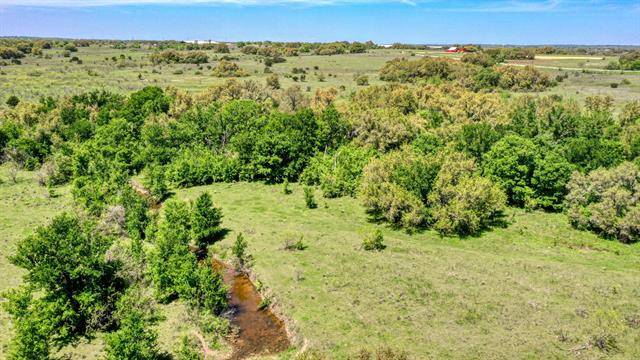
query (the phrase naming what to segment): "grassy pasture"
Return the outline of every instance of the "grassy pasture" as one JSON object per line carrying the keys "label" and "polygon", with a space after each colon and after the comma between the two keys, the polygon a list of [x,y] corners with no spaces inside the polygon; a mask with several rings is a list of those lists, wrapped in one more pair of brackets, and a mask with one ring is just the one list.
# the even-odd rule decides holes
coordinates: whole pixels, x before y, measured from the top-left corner
{"label": "grassy pasture", "polygon": [[[273,293],[279,309],[296,324],[296,330],[311,346],[338,358],[347,358],[363,347],[372,348],[387,345],[407,350],[414,358],[637,358],[640,354],[640,330],[636,326],[640,313],[640,244],[630,246],[597,238],[594,234],[572,230],[563,214],[529,213],[512,209],[506,214],[509,225],[474,238],[444,238],[430,231],[411,235],[369,222],[357,199],[319,199],[319,209],[310,210],[305,207],[301,187],[293,185],[293,195],[283,195],[281,186],[270,186],[257,183],[220,184],[177,190],[175,197],[191,200],[204,191],[210,192],[216,205],[222,207],[224,215],[223,225],[232,232],[212,249],[225,257],[237,233],[242,232],[249,242],[249,251],[253,258],[253,268],[261,283]],[[73,207],[68,187],[56,188],[57,197],[49,197],[45,189],[37,186],[35,173],[21,172],[18,184],[9,183],[5,167],[0,167],[3,182],[0,186],[0,271],[0,291],[18,285],[21,275],[6,259],[17,241],[57,214]],[[167,350],[172,349],[181,334],[189,333],[184,305],[176,303],[159,308],[167,318],[159,326],[161,346]],[[387,247],[383,252],[366,252],[359,247],[365,235],[378,228],[383,230]],[[76,349],[62,351],[72,359],[100,357],[101,341],[99,337],[90,343],[83,343]],[[593,337],[608,333],[615,338],[617,348],[609,353],[587,346]],[[0,316],[0,359],[8,344],[10,326],[5,314]],[[282,251],[284,241],[301,237],[308,248],[303,251]]]}
{"label": "grassy pasture", "polygon": [[[209,68],[217,63],[213,60],[204,65],[174,64],[152,65],[147,58],[153,51],[146,49],[117,49],[93,46],[79,49],[70,56],[76,56],[84,63],[80,64],[69,62],[69,58],[63,57],[60,49],[44,50],[44,58],[27,57],[22,60],[23,64],[0,67],[0,101],[5,101],[12,93],[24,99],[34,99],[48,95],[74,94],[96,89],[103,89],[124,93],[140,89],[145,86],[154,85],[163,87],[170,86],[193,92],[201,91],[216,83],[224,82],[226,79],[213,77]],[[357,75],[367,75],[371,84],[379,84],[378,71],[386,62],[397,57],[443,56],[458,59],[461,54],[451,54],[441,51],[424,51],[379,49],[363,54],[349,54],[329,56],[305,55],[286,58],[287,62],[272,65],[272,71],[279,75],[282,88],[297,84],[305,91],[312,93],[318,88],[333,87],[340,89],[340,95],[346,96],[358,88],[354,80]],[[618,104],[640,97],[640,72],[609,72],[597,71],[616,58],[565,56],[548,56],[542,55],[533,61],[510,61],[514,66],[534,65],[554,76],[569,72],[569,78],[547,92],[583,100],[586,96],[595,94],[612,95]],[[244,78],[263,83],[268,75],[264,73],[264,65],[259,56],[242,54],[237,50],[228,55],[239,58],[236,62],[250,75]],[[292,68],[302,68],[307,72],[305,81],[293,81]],[[208,50],[210,59],[223,56]],[[631,85],[620,84],[622,79],[628,79]],[[611,88],[611,83],[619,84],[617,88]],[[118,61],[111,61],[114,56]]]}
{"label": "grassy pasture", "polygon": [[[222,253],[226,253],[238,231],[246,235],[258,278],[276,294],[280,309],[293,320],[310,346],[323,350],[337,358],[347,358],[362,347],[374,348],[383,345],[405,349],[416,358],[592,358],[637,358],[640,354],[640,332],[630,321],[640,313],[640,245],[627,246],[572,229],[563,214],[529,213],[513,209],[507,211],[508,227],[488,232],[477,238],[444,238],[431,231],[410,235],[369,222],[356,199],[321,199],[317,210],[306,209],[300,187],[294,187],[294,194],[284,196],[280,186],[239,183],[219,184],[176,191],[179,198],[192,199],[207,190],[224,212],[224,226],[233,230],[217,248]],[[377,228],[383,229],[387,249],[381,252],[365,252],[360,247],[363,237]],[[587,345],[592,338],[606,333],[616,333],[617,350],[608,354]],[[294,252],[281,250],[286,239],[297,239],[301,236],[308,249]]]}

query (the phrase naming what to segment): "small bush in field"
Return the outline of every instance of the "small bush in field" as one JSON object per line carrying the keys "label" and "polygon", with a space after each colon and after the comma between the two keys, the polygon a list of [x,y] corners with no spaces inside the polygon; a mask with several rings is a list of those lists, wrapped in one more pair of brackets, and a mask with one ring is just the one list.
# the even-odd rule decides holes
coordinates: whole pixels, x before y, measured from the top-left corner
{"label": "small bush in field", "polygon": [[315,199],[315,192],[313,187],[308,186],[304,188],[304,195],[305,201],[307,208],[312,209],[317,208],[317,203]]}
{"label": "small bush in field", "polygon": [[364,250],[371,251],[380,251],[385,249],[387,245],[384,245],[384,238],[380,230],[376,230],[375,232],[366,236],[364,240],[362,245]]}
{"label": "small bush in field", "polygon": [[284,250],[291,251],[301,251],[306,249],[307,247],[303,242],[303,237],[301,234],[296,241],[296,236],[289,236],[285,239],[283,247]]}
{"label": "small bush in field", "polygon": [[20,99],[16,96],[14,95],[12,95],[7,99],[6,104],[10,107],[15,107],[20,103]]}
{"label": "small bush in field", "polygon": [[239,233],[233,245],[232,250],[233,255],[237,258],[241,266],[244,263],[246,256],[247,241],[244,238],[243,234]]}
{"label": "small bush in field", "polygon": [[292,190],[290,188],[288,179],[285,179],[283,183],[283,193],[286,195],[288,195],[292,193]]}
{"label": "small bush in field", "polygon": [[367,76],[365,75],[359,75],[361,76],[357,76],[355,80],[357,85],[360,86],[365,86],[369,84],[369,80]]}

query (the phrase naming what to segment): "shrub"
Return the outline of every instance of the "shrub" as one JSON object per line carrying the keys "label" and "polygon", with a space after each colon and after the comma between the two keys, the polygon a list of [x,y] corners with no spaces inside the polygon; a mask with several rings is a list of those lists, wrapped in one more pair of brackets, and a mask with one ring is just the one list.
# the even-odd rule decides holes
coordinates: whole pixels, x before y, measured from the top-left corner
{"label": "shrub", "polygon": [[534,206],[549,210],[561,210],[564,199],[567,192],[566,186],[571,177],[574,167],[564,156],[553,150],[541,151],[541,156],[537,157],[534,164],[534,171],[532,175],[531,184],[534,190],[535,201]]}
{"label": "shrub", "polygon": [[422,155],[414,152],[410,147],[387,154],[379,159],[373,158],[364,169],[360,190],[360,198],[366,210],[374,219],[386,221],[396,226],[408,229],[414,229],[425,225],[428,219],[428,212],[425,204],[433,183],[439,170],[440,163],[435,157]]}
{"label": "shrub", "polygon": [[10,95],[6,102],[6,104],[10,107],[15,107],[20,103],[20,99],[16,96],[14,95]]}
{"label": "shrub", "polygon": [[202,360],[203,358],[201,351],[200,343],[192,337],[185,335],[183,335],[177,348],[174,352],[177,360]]}
{"label": "shrub", "polygon": [[195,256],[189,251],[189,241],[191,237],[190,228],[190,212],[187,204],[170,198],[164,205],[164,215],[160,218],[154,240],[155,246],[150,256],[149,269],[153,283],[156,297],[160,302],[166,302],[180,295],[186,296],[190,288],[189,280],[193,273],[196,260]]}
{"label": "shrub", "polygon": [[150,60],[154,65],[165,63],[170,64],[174,63],[191,64],[200,64],[207,63],[209,59],[206,53],[201,51],[189,51],[179,52],[172,49],[157,53],[150,54]]}
{"label": "shrub", "polygon": [[213,47],[214,52],[219,53],[228,53],[231,51],[226,43],[215,43]]}
{"label": "shrub", "polygon": [[105,340],[105,351],[107,360],[133,359],[144,360],[155,360],[161,358],[159,352],[157,341],[157,332],[149,326],[149,321],[140,310],[135,308],[124,310],[125,314],[120,321],[119,327],[117,331],[106,335]]}
{"label": "shrub", "polygon": [[307,208],[312,209],[317,208],[317,203],[315,199],[314,190],[314,188],[309,186],[305,186],[304,189],[304,195],[305,203]]}
{"label": "shrub", "polygon": [[233,254],[239,262],[241,266],[242,266],[245,260],[246,256],[247,243],[242,233],[239,233],[237,236],[235,241],[232,247],[232,252]]}
{"label": "shrub", "polygon": [[640,170],[637,165],[627,162],[611,169],[600,169],[593,171],[586,175],[575,171],[567,187],[568,191],[566,199],[567,212],[571,224],[576,228],[590,230],[609,238],[614,238],[624,243],[632,243],[640,240]]}
{"label": "shrub", "polygon": [[56,328],[61,325],[59,309],[48,305],[47,301],[40,299],[34,299],[33,295],[31,290],[25,287],[16,288],[2,293],[3,300],[2,307],[12,319],[13,327],[13,337],[5,354],[6,354],[8,359],[50,359],[51,354],[56,351],[51,348],[54,342]]}
{"label": "shrub", "polygon": [[375,108],[357,112],[352,119],[356,142],[383,151],[389,150],[397,147],[413,139],[418,131],[422,122],[420,118],[413,116],[403,114],[396,109],[390,108]]}
{"label": "shrub", "polygon": [[118,202],[125,208],[125,226],[129,236],[134,239],[145,239],[145,230],[149,222],[149,218],[147,213],[148,207],[147,201],[134,191],[132,187],[127,185],[122,188]]}
{"label": "shrub", "polygon": [[303,235],[298,236],[292,235],[288,235],[285,239],[283,247],[283,250],[292,251],[301,251],[306,249],[308,247],[304,244],[303,239]]}
{"label": "shrub", "polygon": [[280,85],[278,75],[276,74],[270,74],[266,79],[266,85],[270,88],[275,90],[280,89]]}
{"label": "shrub", "polygon": [[475,165],[473,160],[468,160],[458,154],[451,154],[444,162],[438,174],[429,197],[429,202],[432,207],[433,227],[442,234],[475,235],[500,218],[506,202],[506,197],[499,187],[487,179],[475,175]]}
{"label": "shrub", "polygon": [[531,66],[527,66],[521,69],[513,66],[503,66],[496,69],[500,76],[498,84],[500,88],[516,91],[520,91],[524,90],[529,91],[542,91],[552,85],[551,80],[547,74],[542,72]]}
{"label": "shrub", "polygon": [[457,137],[457,149],[466,153],[475,158],[477,162],[481,162],[484,154],[488,152],[494,144],[500,139],[502,135],[498,129],[490,124],[486,123],[473,123],[463,125],[461,131],[458,132]]}
{"label": "shrub", "polygon": [[15,48],[5,47],[0,47],[0,58],[3,59],[17,59],[22,58],[26,55],[24,53]]}
{"label": "shrub", "polygon": [[196,266],[194,277],[194,284],[191,289],[190,294],[184,298],[190,303],[192,307],[203,309],[211,314],[219,315],[227,308],[227,292],[223,282],[222,274],[212,268],[209,261],[204,261]]}
{"label": "shrub", "polygon": [[376,230],[375,232],[366,236],[364,240],[362,245],[364,250],[371,251],[381,251],[385,249],[383,234],[380,230]]}
{"label": "shrub", "polygon": [[222,60],[214,67],[212,75],[216,77],[242,77],[249,75],[235,63],[226,60]]}
{"label": "shrub", "polygon": [[455,70],[456,64],[452,59],[424,57],[418,60],[410,61],[402,58],[392,60],[386,63],[380,70],[380,79],[385,81],[406,82],[415,82],[421,79],[424,80],[433,79],[448,80]]}
{"label": "shrub", "polygon": [[62,48],[66,51],[73,52],[77,52],[78,50],[74,43],[68,43]]}
{"label": "shrub", "polygon": [[237,157],[218,154],[204,148],[188,149],[180,152],[178,156],[167,166],[166,175],[166,179],[178,187],[187,187],[210,184],[217,182],[230,182],[238,179],[240,171],[240,163]]}
{"label": "shrub", "polygon": [[408,360],[409,358],[406,352],[402,351],[395,350],[387,347],[382,348],[378,349],[374,352],[367,350],[363,349],[353,358],[356,360]]}
{"label": "shrub", "polygon": [[292,190],[290,188],[288,179],[285,179],[283,182],[283,194],[288,195],[292,193]]}
{"label": "shrub", "polygon": [[356,85],[361,86],[365,86],[369,84],[369,80],[367,76],[365,75],[360,75],[355,78]]}

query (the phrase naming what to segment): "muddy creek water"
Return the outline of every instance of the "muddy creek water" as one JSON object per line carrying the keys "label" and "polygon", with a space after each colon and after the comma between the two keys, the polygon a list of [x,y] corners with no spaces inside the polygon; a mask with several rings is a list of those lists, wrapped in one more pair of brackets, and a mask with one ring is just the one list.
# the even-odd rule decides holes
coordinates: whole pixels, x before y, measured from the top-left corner
{"label": "muddy creek water", "polygon": [[213,267],[224,272],[223,279],[229,290],[229,306],[233,312],[230,323],[238,329],[237,336],[230,340],[234,350],[228,360],[239,360],[255,355],[274,354],[286,350],[290,345],[284,322],[277,317],[270,309],[259,309],[262,298],[247,275],[239,272],[219,261],[214,260]]}

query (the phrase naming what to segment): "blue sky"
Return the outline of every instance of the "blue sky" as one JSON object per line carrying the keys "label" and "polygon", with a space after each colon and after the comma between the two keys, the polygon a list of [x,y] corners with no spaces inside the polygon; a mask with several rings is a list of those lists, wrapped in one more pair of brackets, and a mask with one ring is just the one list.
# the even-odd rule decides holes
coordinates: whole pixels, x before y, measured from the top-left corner
{"label": "blue sky", "polygon": [[559,44],[617,44],[640,45],[640,0],[410,0],[145,0],[0,0],[0,36],[47,36],[81,38],[138,39],[211,39],[227,41],[248,40],[301,41],[372,40],[378,43],[404,42],[412,43]]}

